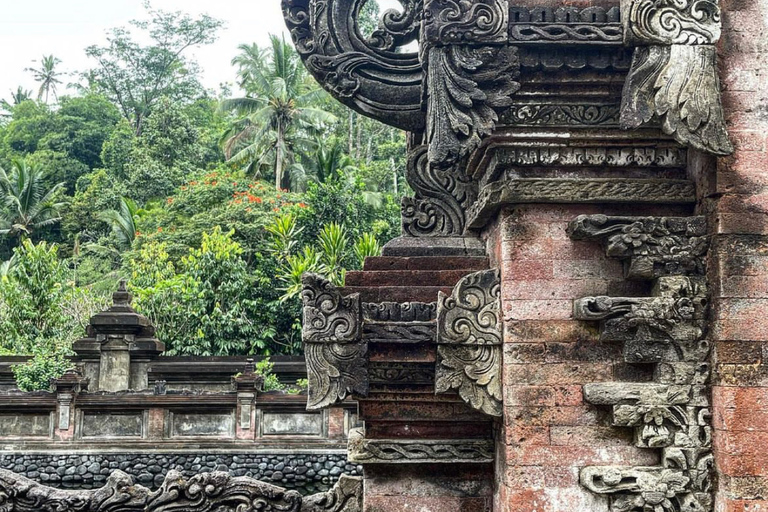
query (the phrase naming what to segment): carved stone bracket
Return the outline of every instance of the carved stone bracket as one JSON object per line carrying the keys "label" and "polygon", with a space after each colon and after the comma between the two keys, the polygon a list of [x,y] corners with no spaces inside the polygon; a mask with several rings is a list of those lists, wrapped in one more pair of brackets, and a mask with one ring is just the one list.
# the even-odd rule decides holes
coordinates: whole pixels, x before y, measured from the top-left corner
{"label": "carved stone bracket", "polygon": [[303,321],[302,335],[305,346],[305,354],[308,376],[308,410],[322,409],[344,399],[348,394],[353,393],[363,396],[367,395],[368,389],[367,356],[368,346],[362,336],[362,309],[359,294],[354,294],[344,297],[337,288],[328,281],[315,274],[305,274],[302,279]]}
{"label": "carved stone bracket", "polygon": [[[656,279],[653,297],[635,298],[592,297],[574,301],[574,318],[601,321],[601,340],[624,342],[624,360],[636,363],[656,363],[653,383],[604,382],[584,385],[584,397],[590,404],[611,406],[613,426],[634,428],[634,442],[637,447],[662,450],[661,465],[652,467],[633,467],[615,466],[583,468],[580,483],[592,492],[609,496],[611,512],[659,511],[666,512],[697,511],[708,512],[712,511],[712,434],[709,389],[710,363],[710,344],[705,338],[705,317],[707,305],[707,291],[704,277],[663,274],[703,274],[703,260],[706,254],[705,227],[702,218],[655,218],[584,216],[575,220],[568,229],[572,238],[603,241],[609,256],[641,260],[635,265],[634,278]],[[681,259],[668,259],[679,252],[686,255]]]}
{"label": "carved stone bracket", "polygon": [[381,439],[367,439],[361,429],[354,429],[350,431],[349,442],[349,461],[357,464],[440,463],[491,463],[494,459],[494,444],[492,440],[468,440],[446,439],[437,440]]}
{"label": "carved stone bracket", "polygon": [[704,275],[704,258],[708,249],[705,217],[613,217],[602,215],[593,215],[577,217],[568,227],[568,235],[575,240],[588,240],[601,242],[605,246],[607,256],[626,261],[625,272],[627,278],[649,280],[666,275],[687,274]]}
{"label": "carved stone bracket", "polygon": [[96,490],[64,490],[47,487],[5,470],[0,470],[0,509],[17,512],[59,511],[64,512],[163,512],[180,511],[189,512],[250,510],[290,512],[362,512],[362,479],[342,476],[333,489],[327,492],[303,498],[297,491],[288,490],[247,477],[234,477],[222,472],[203,473],[186,479],[177,471],[170,471],[159,489],[155,492],[135,483],[130,476],[118,470],[112,473],[104,487]]}
{"label": "carved stone bracket", "polygon": [[450,296],[439,293],[437,308],[437,361],[435,381],[436,393],[443,393],[456,389],[462,399],[475,409],[491,416],[502,416],[501,368],[502,332],[500,297],[500,274],[497,268],[468,275],[459,281]]}
{"label": "carved stone bracket", "polygon": [[716,44],[720,36],[721,26],[719,0],[622,0],[622,12],[625,44],[636,47],[630,72],[626,81],[623,95],[621,123],[624,128],[636,128],[645,124],[655,117],[661,120],[663,130],[680,142],[717,155],[728,155],[734,151],[728,137],[722,106],[716,62]]}

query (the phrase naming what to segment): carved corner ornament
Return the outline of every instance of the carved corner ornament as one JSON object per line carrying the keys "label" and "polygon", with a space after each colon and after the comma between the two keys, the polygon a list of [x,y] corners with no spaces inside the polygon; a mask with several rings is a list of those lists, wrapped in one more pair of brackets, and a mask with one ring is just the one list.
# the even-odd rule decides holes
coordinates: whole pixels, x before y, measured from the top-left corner
{"label": "carved corner ornament", "polygon": [[625,45],[635,47],[631,68],[625,84],[622,101],[621,124],[623,128],[630,129],[642,126],[656,116],[661,120],[663,131],[672,136],[679,142],[716,155],[729,155],[734,149],[728,137],[721,100],[720,81],[717,73],[715,45],[721,34],[721,15],[718,0],[621,0],[621,6]]}
{"label": "carved corner ornament", "polygon": [[302,498],[298,491],[286,489],[246,477],[233,477],[223,472],[203,473],[187,478],[176,471],[169,471],[160,489],[153,491],[134,483],[132,477],[119,470],[113,471],[104,487],[93,490],[65,490],[48,487],[0,468],[0,509],[17,512],[64,511],[103,512],[167,512],[176,511],[193,512],[250,510],[290,512],[362,512],[362,479],[343,476],[330,491]]}
{"label": "carved corner ornament", "polygon": [[607,256],[625,261],[625,274],[628,279],[649,280],[668,275],[701,275],[705,273],[704,262],[708,247],[707,229],[705,217],[625,217],[598,215],[583,215],[570,223],[567,231],[571,239],[601,242],[605,248]]}
{"label": "carved corner ornament", "polygon": [[437,306],[437,360],[435,382],[436,394],[457,390],[461,398],[473,408],[488,415],[498,417],[502,415],[501,363],[502,355],[502,330],[500,299],[500,274],[498,268],[471,274],[461,279],[450,296],[440,293]]}
{"label": "carved corner ornament", "polygon": [[368,344],[362,338],[362,307],[359,294],[342,296],[340,290],[327,280],[315,274],[305,274],[302,279],[303,321],[302,336],[305,348],[305,355],[308,374],[308,410],[322,409],[345,399],[348,394],[367,395],[369,386],[368,371]]}

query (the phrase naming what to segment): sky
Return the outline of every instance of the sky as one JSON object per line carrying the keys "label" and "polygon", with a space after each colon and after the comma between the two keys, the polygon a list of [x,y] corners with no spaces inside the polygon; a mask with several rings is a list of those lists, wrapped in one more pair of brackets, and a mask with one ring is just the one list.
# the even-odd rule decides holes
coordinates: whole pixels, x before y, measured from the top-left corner
{"label": "sky", "polygon": [[[130,19],[144,18],[143,0],[30,0],[22,1],[0,0],[2,11],[0,15],[0,98],[10,99],[11,90],[15,91],[19,85],[36,93],[37,87],[31,74],[24,69],[34,67],[43,55],[52,54],[62,60],[61,71],[81,71],[92,67],[92,62],[86,56],[84,50],[87,46],[106,43],[106,31],[113,27],[126,25]],[[270,33],[279,34],[285,32],[279,0],[152,0],[152,8],[170,11],[182,11],[195,15],[203,13],[225,21],[226,27],[215,44],[192,50],[188,55],[195,57],[203,71],[202,80],[205,87],[218,90],[221,83],[235,81],[235,73],[230,63],[235,55],[239,44],[255,42],[263,46],[267,45]],[[378,0],[382,9],[399,5],[395,0]]]}

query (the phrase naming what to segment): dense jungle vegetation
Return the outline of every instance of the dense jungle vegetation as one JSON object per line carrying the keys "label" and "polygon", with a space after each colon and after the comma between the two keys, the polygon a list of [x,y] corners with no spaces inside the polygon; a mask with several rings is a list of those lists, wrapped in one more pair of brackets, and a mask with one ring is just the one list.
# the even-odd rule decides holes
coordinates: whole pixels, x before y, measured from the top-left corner
{"label": "dense jungle vegetation", "polygon": [[[342,285],[346,270],[359,268],[363,259],[399,233],[399,197],[404,192],[405,135],[362,117],[331,100],[306,73],[290,41],[273,36],[267,49],[244,43],[232,63],[232,76],[220,78],[235,83],[213,92],[200,86],[198,65],[188,56],[191,49],[213,43],[222,24],[216,19],[148,9],[146,18],[112,30],[105,40],[86,49],[93,66],[73,75],[61,73],[62,62],[52,54],[29,66],[40,88],[35,91],[19,88],[0,103],[0,355],[34,355],[30,363],[16,367],[17,378],[26,390],[47,386],[48,379],[64,371],[73,341],[82,336],[89,317],[107,305],[119,279],[128,279],[136,309],[153,320],[169,355],[295,354],[300,352],[300,275],[313,270]],[[376,4],[370,1],[367,15],[374,24]]]}

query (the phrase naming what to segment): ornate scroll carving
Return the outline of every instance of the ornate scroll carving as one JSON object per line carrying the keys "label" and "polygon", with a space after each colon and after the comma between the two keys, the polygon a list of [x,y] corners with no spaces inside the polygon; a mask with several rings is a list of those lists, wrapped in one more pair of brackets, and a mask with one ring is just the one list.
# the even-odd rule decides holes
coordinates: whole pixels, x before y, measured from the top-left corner
{"label": "ornate scroll carving", "polygon": [[390,13],[386,14],[380,30],[374,33],[370,41],[366,41],[359,30],[357,16],[365,0],[336,1],[332,0],[282,0],[283,15],[297,49],[306,66],[319,83],[343,103],[362,114],[399,128],[410,131],[421,131],[425,125],[421,99],[421,87],[423,72],[417,54],[396,52],[397,46],[405,44],[418,37],[417,27],[422,4],[418,1],[407,1],[403,17]]}
{"label": "ornate scroll carving", "polygon": [[598,7],[593,7],[581,10],[573,7],[563,7],[556,9],[545,7],[528,8],[524,7],[511,7],[510,12],[510,40],[517,44],[534,42],[538,44],[550,42],[564,43],[568,42],[614,44],[622,42],[623,33],[619,18],[619,8],[613,8],[609,10]]}
{"label": "ornate scroll carving", "polygon": [[306,497],[302,501],[301,512],[363,512],[363,479],[360,477],[353,477],[342,474],[337,482],[332,489],[326,492]]}
{"label": "ornate scroll carving", "polygon": [[514,104],[508,108],[502,119],[503,123],[513,125],[577,126],[591,126],[617,124],[619,119],[619,108],[612,104],[567,105],[559,104],[552,105],[532,104]]}
{"label": "ornate scroll carving", "polygon": [[511,179],[492,183],[483,188],[477,200],[467,211],[467,229],[480,229],[495,212],[504,205],[528,203],[613,203],[692,204],[696,202],[694,184],[688,180],[618,179]]}
{"label": "ornate scroll carving", "polygon": [[702,217],[611,217],[603,215],[579,216],[568,226],[568,235],[575,240],[591,240],[603,242],[607,256],[626,260],[627,264],[625,268],[627,277],[631,279],[652,279],[666,275],[687,274],[704,274],[704,260],[708,247],[708,241],[706,235],[706,219]]}
{"label": "ornate scroll carving", "polygon": [[443,167],[452,165],[478,147],[483,137],[492,133],[500,114],[512,104],[511,96],[519,90],[519,61],[516,48],[509,46],[467,46],[451,45],[429,49],[427,85],[428,102],[427,111],[427,132],[429,144],[429,163]]}
{"label": "ornate scroll carving", "polygon": [[509,9],[506,0],[426,0],[423,21],[423,37],[426,42],[433,44],[472,43],[506,43],[508,39],[508,21]]}
{"label": "ornate scroll carving", "polygon": [[[676,276],[657,277],[653,297],[639,298],[592,297],[575,301],[574,316],[578,319],[601,321],[601,339],[624,341],[624,359],[629,362],[657,364],[653,383],[604,382],[584,385],[584,397],[591,404],[612,406],[612,425],[633,428],[635,446],[662,450],[661,465],[652,467],[634,467],[614,466],[584,468],[581,473],[581,484],[594,493],[609,495],[611,512],[676,512],[689,511],[710,512],[712,508],[712,435],[710,401],[708,390],[710,343],[705,339],[706,289],[704,277]],[[651,259],[651,263],[639,265],[635,277],[650,279],[666,273],[702,273],[707,243],[698,247],[705,228],[703,218],[655,218],[583,216],[572,223],[568,230],[573,238],[603,241],[610,256]],[[663,262],[678,251],[696,254],[683,257],[684,265],[676,260],[655,270],[653,262]]]}
{"label": "ornate scroll carving", "polygon": [[636,128],[645,124],[655,117],[661,119],[663,131],[680,142],[717,155],[726,155],[733,152],[733,147],[728,138],[720,96],[720,86],[717,72],[715,44],[720,36],[720,10],[717,0],[622,0],[622,6],[625,40],[628,45],[636,46],[631,69],[625,84],[622,103],[621,125],[625,128]]}
{"label": "ornate scroll carving", "polygon": [[0,507],[4,510],[19,512],[61,511],[72,512],[161,512],[182,511],[187,512],[251,510],[282,512],[300,512],[302,505],[302,496],[296,491],[291,491],[245,477],[232,477],[226,473],[216,472],[200,474],[186,480],[176,471],[169,472],[162,486],[154,492],[134,483],[131,477],[120,471],[115,471],[109,478],[105,487],[91,491],[68,491],[50,488],[4,470],[0,470]]}
{"label": "ornate scroll carving", "polygon": [[494,455],[493,440],[457,440],[453,439],[439,440],[377,439],[366,439],[361,429],[354,429],[350,431],[349,446],[349,461],[360,464],[391,463],[489,463],[493,461]]}
{"label": "ornate scroll carving", "polygon": [[502,416],[501,371],[501,348],[502,342],[500,300],[500,275],[497,269],[473,273],[459,281],[450,297],[439,292],[437,310],[437,361],[435,383],[436,393],[443,393],[457,389],[462,399],[475,409],[492,416]]}
{"label": "ornate scroll carving", "polygon": [[368,347],[362,336],[362,310],[359,293],[343,297],[338,289],[322,277],[312,274],[305,274],[302,279],[304,288],[302,292],[303,306],[303,326],[302,335],[305,346],[305,353],[308,375],[308,410],[321,409],[344,399],[348,394],[353,393],[365,396],[368,391],[367,356]]}
{"label": "ornate scroll carving", "polygon": [[505,165],[524,166],[556,165],[567,166],[603,166],[614,167],[639,166],[673,168],[685,168],[687,160],[687,150],[675,147],[575,147],[554,147],[550,146],[545,148],[523,148],[505,149],[500,156],[500,163]]}
{"label": "ornate scroll carving", "polygon": [[465,227],[465,211],[477,196],[476,185],[466,172],[465,167],[459,165],[446,168],[440,168],[429,163],[427,146],[419,146],[411,152],[406,170],[408,182],[417,194],[414,198],[402,198],[402,228],[405,235],[418,237],[431,236],[449,237],[462,235]]}

